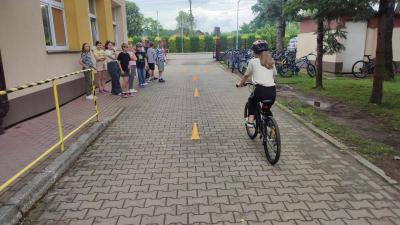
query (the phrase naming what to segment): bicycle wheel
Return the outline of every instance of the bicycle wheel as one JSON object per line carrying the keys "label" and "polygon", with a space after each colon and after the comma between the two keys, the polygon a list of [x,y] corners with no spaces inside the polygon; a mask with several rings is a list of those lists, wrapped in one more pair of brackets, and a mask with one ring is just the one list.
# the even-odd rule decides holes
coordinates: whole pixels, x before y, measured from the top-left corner
{"label": "bicycle wheel", "polygon": [[315,77],[316,75],[316,69],[314,65],[312,64],[308,64],[307,67],[307,72],[310,77]]}
{"label": "bicycle wheel", "polygon": [[244,75],[247,69],[247,61],[243,60],[239,63],[239,67],[238,69],[241,74]]}
{"label": "bicycle wheel", "polygon": [[[253,128],[248,127],[245,123],[245,125],[246,131],[250,139],[253,139],[257,137],[258,133],[256,121],[255,119],[254,124],[255,122],[255,127]],[[245,106],[244,114],[244,118],[247,119],[249,114],[248,113],[248,101]]]}
{"label": "bicycle wheel", "polygon": [[278,72],[280,76],[285,77],[291,77],[293,74],[291,70],[291,66],[289,64],[285,63],[286,64],[281,65],[279,70]]}
{"label": "bicycle wheel", "polygon": [[280,133],[278,125],[274,118],[270,116],[267,120],[263,122],[263,143],[266,156],[267,160],[272,164],[270,165],[275,165],[278,161],[280,157],[281,147]]}
{"label": "bicycle wheel", "polygon": [[362,61],[364,60],[360,60],[356,62],[355,62],[352,67],[352,73],[354,77],[359,78],[363,78],[367,76],[368,74],[368,62]]}

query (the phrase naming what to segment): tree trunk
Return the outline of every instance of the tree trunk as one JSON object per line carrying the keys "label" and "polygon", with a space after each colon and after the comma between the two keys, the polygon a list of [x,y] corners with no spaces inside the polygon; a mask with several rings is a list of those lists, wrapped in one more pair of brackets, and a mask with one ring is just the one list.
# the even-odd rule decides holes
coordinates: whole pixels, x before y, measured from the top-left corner
{"label": "tree trunk", "polygon": [[315,88],[323,88],[322,73],[323,75],[323,48],[324,28],[324,21],[322,20],[318,20],[317,23],[317,50],[316,65],[317,69],[316,80],[316,84]]}
{"label": "tree trunk", "polygon": [[386,72],[384,78],[384,80],[393,80],[395,74],[393,70],[393,64],[392,66],[393,58],[393,54],[392,39],[393,35],[394,19],[395,11],[394,13],[395,4],[395,0],[388,0],[388,7],[386,11],[387,13],[386,22],[385,27],[386,25],[385,44],[385,53],[384,51],[385,59],[385,64]]}
{"label": "tree trunk", "polygon": [[[390,27],[388,22],[389,18],[390,10],[393,10],[393,6],[394,0],[380,0],[379,5],[378,17],[379,21],[378,28],[377,41],[376,56],[376,60],[373,83],[372,90],[370,99],[370,103],[380,104],[382,102],[383,92],[383,80],[385,76],[388,72],[385,61],[386,57],[387,42],[386,44],[387,39],[387,35],[393,33],[388,31]],[[392,24],[391,29],[394,29]]]}
{"label": "tree trunk", "polygon": [[278,16],[276,20],[276,29],[277,33],[276,38],[276,49],[277,51],[281,51],[284,49],[284,45],[285,27],[285,21],[283,17],[284,16]]}

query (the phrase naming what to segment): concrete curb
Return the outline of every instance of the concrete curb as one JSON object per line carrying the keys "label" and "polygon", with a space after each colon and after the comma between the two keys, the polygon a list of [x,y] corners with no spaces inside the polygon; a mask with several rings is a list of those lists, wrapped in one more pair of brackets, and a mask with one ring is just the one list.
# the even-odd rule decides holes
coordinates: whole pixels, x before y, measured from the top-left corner
{"label": "concrete curb", "polygon": [[400,190],[399,183],[395,180],[385,174],[385,172],[381,169],[374,165],[366,159],[357,153],[353,151],[349,150],[349,148],[345,145],[337,140],[335,138],[324,132],[310,123],[306,121],[298,115],[296,114],[286,107],[278,102],[274,103],[282,110],[289,114],[297,120],[303,124],[310,130],[321,137],[326,140],[341,151],[343,153],[349,154],[361,164],[369,169],[375,173],[395,188],[399,190]]}
{"label": "concrete curb", "polygon": [[49,165],[44,170],[44,171],[35,176],[31,181],[8,200],[6,204],[0,207],[0,225],[12,225],[17,224],[24,214],[26,214],[31,208],[48,190],[74,163],[78,158],[87,148],[123,111],[125,108],[121,108],[110,118],[104,120],[91,126],[86,133],[82,134],[75,143],[72,144],[64,153],[59,156]]}

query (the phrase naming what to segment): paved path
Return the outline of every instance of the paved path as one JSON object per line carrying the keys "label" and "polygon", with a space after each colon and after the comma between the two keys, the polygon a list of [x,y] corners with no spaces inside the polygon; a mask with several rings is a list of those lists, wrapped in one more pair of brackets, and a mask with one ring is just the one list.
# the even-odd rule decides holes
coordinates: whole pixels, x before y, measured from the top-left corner
{"label": "paved path", "polygon": [[[0,184],[2,184],[47,150],[50,147],[58,141],[58,131],[55,110],[18,124],[6,130],[6,134],[0,135]],[[63,129],[64,135],[76,128],[81,123],[94,114],[94,110],[93,103],[84,99],[84,97],[80,97],[62,106],[61,110]],[[4,204],[11,197],[39,172],[53,161],[60,153],[60,149],[56,149],[43,160],[38,163],[35,167],[28,172],[24,174],[2,192],[0,192],[0,205]],[[97,94],[99,107],[102,119],[110,117],[122,107],[129,105],[133,98],[123,99],[118,96]],[[65,142],[66,149],[74,142],[85,129],[85,128]]]}
{"label": "paved path", "polygon": [[[125,112],[97,139],[75,164],[41,201],[25,220],[24,224],[217,224],[304,224],[308,225],[321,224],[400,224],[400,197],[399,193],[347,155],[341,153],[322,139],[312,133],[290,116],[275,107],[274,112],[281,129],[283,154],[277,166],[273,167],[266,162],[260,140],[249,140],[243,127],[242,109],[248,95],[248,90],[234,88],[235,78],[222,70],[217,63],[212,62],[209,55],[173,56],[167,67],[167,84],[153,84],[137,95]],[[193,121],[198,124],[201,140],[196,142],[190,140]],[[199,89],[200,97],[192,97],[195,87]],[[199,81],[192,81],[192,75],[198,75]]]}

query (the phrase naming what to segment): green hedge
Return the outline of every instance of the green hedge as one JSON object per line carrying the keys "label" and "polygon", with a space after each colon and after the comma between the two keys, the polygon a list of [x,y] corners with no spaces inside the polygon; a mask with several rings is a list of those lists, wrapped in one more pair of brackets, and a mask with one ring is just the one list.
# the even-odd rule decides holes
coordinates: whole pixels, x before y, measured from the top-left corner
{"label": "green hedge", "polygon": [[[184,38],[184,52],[210,52],[214,51],[215,45],[214,37],[209,35],[201,35],[192,37],[186,36]],[[182,40],[181,36],[176,35],[172,36],[164,36],[160,38],[154,37],[130,37],[128,41],[135,44],[144,39],[147,39],[156,43],[161,39],[166,41],[167,47],[171,53],[178,52],[178,53],[182,51]],[[242,49],[246,48],[250,48],[252,43],[256,40],[261,39],[266,40],[272,46],[276,46],[276,33],[264,33],[262,34],[241,34],[239,37],[239,47]],[[228,49],[232,49],[236,48],[236,36],[229,34],[230,35],[224,34],[220,36],[221,50],[224,51]],[[287,43],[292,36],[288,37],[285,37],[285,46]]]}

